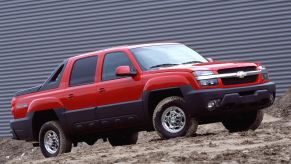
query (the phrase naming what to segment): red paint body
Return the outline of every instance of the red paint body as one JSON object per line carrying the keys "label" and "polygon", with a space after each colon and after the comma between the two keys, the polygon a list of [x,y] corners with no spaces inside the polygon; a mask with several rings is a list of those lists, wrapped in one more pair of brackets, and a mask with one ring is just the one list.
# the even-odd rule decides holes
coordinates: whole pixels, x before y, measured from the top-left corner
{"label": "red paint body", "polygon": [[[156,70],[146,71],[142,71],[130,50],[128,49],[133,47],[125,46],[91,53],[73,57],[69,59],[64,71],[59,87],[55,89],[47,90],[23,95],[13,98],[12,103],[12,113],[15,119],[22,118],[26,116],[30,112],[50,109],[63,108],[67,110],[74,110],[83,108],[99,106],[119,103],[133,101],[141,99],[142,93],[146,91],[168,88],[186,85],[191,85],[194,90],[217,88],[230,88],[264,83],[268,81],[262,80],[261,73],[255,83],[249,83],[245,84],[224,86],[219,78],[219,85],[213,87],[201,88],[197,81],[194,79],[193,71],[198,70],[213,70],[217,75],[217,70],[225,68],[229,68],[251,66],[260,66],[256,63],[238,62],[213,62],[191,65],[185,65],[185,67],[169,67]],[[137,71],[135,76],[108,81],[101,81],[102,67],[105,54],[112,52],[115,52],[119,51],[126,53]],[[70,87],[69,84],[69,80],[74,62],[78,59],[95,55],[99,55],[96,70],[95,83],[86,85]],[[123,73],[129,71],[122,67],[119,72]],[[19,106],[16,110],[17,104]],[[24,104],[23,106],[18,104]]]}

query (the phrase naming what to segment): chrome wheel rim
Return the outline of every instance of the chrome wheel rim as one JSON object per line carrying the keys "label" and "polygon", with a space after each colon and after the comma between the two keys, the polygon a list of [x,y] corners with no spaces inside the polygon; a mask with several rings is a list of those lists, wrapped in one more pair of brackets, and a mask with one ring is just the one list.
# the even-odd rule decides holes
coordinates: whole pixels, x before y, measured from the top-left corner
{"label": "chrome wheel rim", "polygon": [[53,130],[49,130],[45,133],[44,138],[44,145],[46,150],[51,154],[53,154],[57,152],[59,148],[60,143],[59,142],[59,138],[57,134]]}
{"label": "chrome wheel rim", "polygon": [[177,133],[181,131],[185,126],[186,122],[186,118],[185,114],[182,109],[176,106],[171,106],[173,107],[168,107],[163,113],[161,119],[162,125],[164,129],[171,133]]}

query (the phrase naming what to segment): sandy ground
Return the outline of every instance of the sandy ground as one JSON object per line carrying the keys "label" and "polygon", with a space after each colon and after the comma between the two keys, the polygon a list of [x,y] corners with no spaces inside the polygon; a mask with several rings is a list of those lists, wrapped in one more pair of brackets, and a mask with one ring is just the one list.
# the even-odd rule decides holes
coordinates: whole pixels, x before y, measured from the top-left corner
{"label": "sandy ground", "polygon": [[131,146],[112,147],[107,142],[99,141],[93,146],[83,144],[73,149],[71,153],[65,154],[55,158],[45,159],[41,154],[39,148],[34,148],[28,143],[18,141],[4,140],[0,141],[0,163],[56,163],[145,163],[232,163],[291,163],[291,122],[290,118],[276,118],[269,115],[265,115],[263,123],[256,131],[252,131],[236,133],[230,133],[219,123],[198,126],[197,136],[187,138],[185,137],[167,140],[161,140],[155,132],[140,132],[138,144]]}

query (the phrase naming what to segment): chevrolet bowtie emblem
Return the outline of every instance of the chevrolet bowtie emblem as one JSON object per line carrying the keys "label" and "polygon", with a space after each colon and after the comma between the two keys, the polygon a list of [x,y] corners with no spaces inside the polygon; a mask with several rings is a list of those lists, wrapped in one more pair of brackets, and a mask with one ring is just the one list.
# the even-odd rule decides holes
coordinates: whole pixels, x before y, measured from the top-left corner
{"label": "chevrolet bowtie emblem", "polygon": [[243,71],[238,71],[240,72],[237,72],[236,76],[239,78],[244,78],[247,74],[247,73]]}

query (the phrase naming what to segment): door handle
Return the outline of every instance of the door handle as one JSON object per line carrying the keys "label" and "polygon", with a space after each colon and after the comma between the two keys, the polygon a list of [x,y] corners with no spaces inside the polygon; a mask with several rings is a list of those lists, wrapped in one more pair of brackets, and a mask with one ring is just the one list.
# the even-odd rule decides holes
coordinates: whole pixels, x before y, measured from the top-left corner
{"label": "door handle", "polygon": [[104,93],[106,91],[105,88],[99,88],[98,92],[100,93]]}
{"label": "door handle", "polygon": [[69,94],[68,97],[68,99],[72,99],[74,96],[74,94]]}

